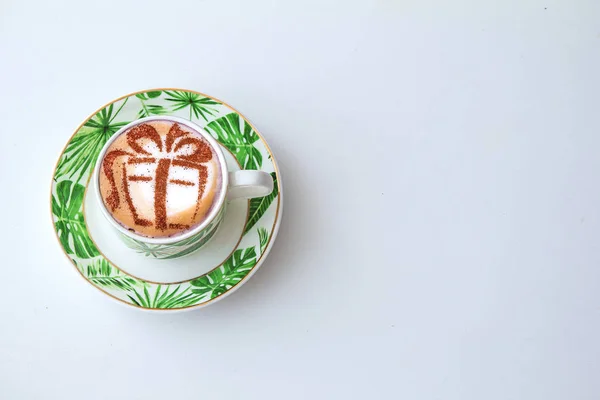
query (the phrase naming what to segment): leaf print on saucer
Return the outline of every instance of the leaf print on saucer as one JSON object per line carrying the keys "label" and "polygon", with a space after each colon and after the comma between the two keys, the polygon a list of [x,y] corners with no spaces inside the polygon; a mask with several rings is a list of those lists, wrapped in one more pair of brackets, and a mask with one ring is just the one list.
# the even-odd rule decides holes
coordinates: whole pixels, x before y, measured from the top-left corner
{"label": "leaf print on saucer", "polygon": [[161,96],[162,91],[152,91],[145,93],[139,93],[135,95],[140,101],[142,107],[138,113],[137,116],[138,119],[144,118],[153,115],[161,115],[169,113],[169,110],[162,105],[158,104],[148,104],[146,102]]}
{"label": "leaf print on saucer", "polygon": [[133,291],[133,295],[128,294],[128,296],[133,303],[140,307],[152,309],[168,309],[189,307],[189,306],[197,303],[202,297],[195,294],[190,291],[190,287],[188,286],[183,289],[184,285],[178,285],[172,289],[170,285],[155,285],[155,290],[154,287],[149,290],[147,286],[144,286],[142,291],[136,290]]}
{"label": "leaf print on saucer", "polygon": [[56,196],[52,195],[51,204],[52,212],[55,217],[55,228],[60,241],[64,249],[67,254],[73,254],[82,259],[95,257],[100,254],[98,250],[90,238],[86,227],[82,210],[82,205],[85,189],[84,185],[74,184],[70,181],[67,180],[59,182],[56,186]]}
{"label": "leaf print on saucer", "polygon": [[105,259],[101,258],[102,259],[97,259],[86,267],[81,266],[78,262],[77,266],[81,273],[86,275],[90,281],[96,285],[108,288],[121,289],[119,290],[132,291],[136,287],[144,286],[144,282],[135,279],[129,276],[124,274],[119,270],[115,268]]}
{"label": "leaf print on saucer", "polygon": [[254,145],[260,138],[249,124],[236,113],[230,113],[207,124],[206,129],[222,144],[234,154],[241,165],[243,169],[253,169],[251,170],[261,169],[263,160],[261,153]]}
{"label": "leaf print on saucer", "polygon": [[256,262],[256,252],[254,246],[249,248],[236,250],[225,262],[222,266],[214,270],[208,274],[190,282],[193,287],[191,292],[204,295],[210,293],[210,298],[217,297],[230,289],[241,281],[253,267]]}
{"label": "leaf print on saucer", "polygon": [[115,112],[112,104],[100,111],[85,123],[68,144],[62,156],[55,172],[54,179],[57,180],[62,177],[71,178],[76,175],[74,182],[79,183],[82,177],[87,174],[93,169],[96,160],[102,148],[109,138],[121,128],[131,121],[115,122],[115,119],[127,102],[129,98],[126,98]]}
{"label": "leaf print on saucer", "polygon": [[278,194],[278,190],[277,177],[274,171],[271,174],[274,184],[274,188],[271,194],[263,197],[256,198],[250,199],[249,217],[246,226],[244,230],[244,234],[248,232],[260,219],[262,217]]}
{"label": "leaf print on saucer", "polygon": [[192,120],[192,113],[198,120],[201,116],[206,121],[208,120],[207,116],[214,116],[217,112],[216,106],[220,105],[220,103],[210,98],[202,96],[196,93],[184,91],[172,90],[174,91],[165,91],[168,97],[164,100],[174,103],[173,111],[181,110],[189,106],[189,119]]}
{"label": "leaf print on saucer", "polygon": [[269,235],[268,231],[266,228],[262,227],[258,229],[258,233],[260,245],[260,250],[261,254],[265,252],[264,251],[268,243]]}

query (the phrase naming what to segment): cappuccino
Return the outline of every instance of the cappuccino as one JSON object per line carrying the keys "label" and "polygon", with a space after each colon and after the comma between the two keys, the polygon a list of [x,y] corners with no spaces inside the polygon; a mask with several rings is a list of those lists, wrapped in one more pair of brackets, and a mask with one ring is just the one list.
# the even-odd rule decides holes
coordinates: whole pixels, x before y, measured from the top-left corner
{"label": "cappuccino", "polygon": [[102,200],[107,210],[117,222],[127,229],[140,235],[152,238],[161,238],[179,235],[193,229],[204,221],[210,212],[221,188],[221,179],[222,173],[216,152],[200,133],[185,125],[163,119],[147,120],[124,131],[110,145],[100,162],[99,177],[99,187]]}

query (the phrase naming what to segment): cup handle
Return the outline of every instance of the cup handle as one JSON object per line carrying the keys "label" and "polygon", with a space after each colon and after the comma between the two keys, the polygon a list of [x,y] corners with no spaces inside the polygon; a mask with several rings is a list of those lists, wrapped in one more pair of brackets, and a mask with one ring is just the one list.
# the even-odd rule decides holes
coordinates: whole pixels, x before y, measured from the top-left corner
{"label": "cup handle", "polygon": [[241,199],[247,199],[269,195],[274,189],[273,179],[269,173],[263,171],[251,170],[240,170],[229,173],[229,187],[227,196],[228,200]]}

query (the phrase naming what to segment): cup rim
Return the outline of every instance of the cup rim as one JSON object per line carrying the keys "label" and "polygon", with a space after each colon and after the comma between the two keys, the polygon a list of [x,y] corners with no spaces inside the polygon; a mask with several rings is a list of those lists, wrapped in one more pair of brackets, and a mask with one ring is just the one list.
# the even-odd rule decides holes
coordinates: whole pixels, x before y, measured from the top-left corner
{"label": "cup rim", "polygon": [[[104,216],[119,232],[132,239],[150,244],[172,244],[188,238],[200,232],[213,222],[223,207],[227,195],[229,183],[229,173],[224,154],[218,142],[203,128],[191,121],[180,117],[170,116],[160,116],[156,115],[137,119],[122,127],[110,137],[100,152],[97,158],[93,173],[93,178],[95,186],[95,195]],[[108,210],[107,210],[101,195],[99,180],[100,177],[101,161],[112,143],[125,131],[131,127],[147,121],[156,121],[158,120],[169,121],[185,125],[189,128],[198,132],[210,144],[217,156],[221,169],[221,186],[217,200],[213,205],[208,216],[202,223],[185,233],[167,237],[155,238],[144,236],[128,230],[116,220]]]}

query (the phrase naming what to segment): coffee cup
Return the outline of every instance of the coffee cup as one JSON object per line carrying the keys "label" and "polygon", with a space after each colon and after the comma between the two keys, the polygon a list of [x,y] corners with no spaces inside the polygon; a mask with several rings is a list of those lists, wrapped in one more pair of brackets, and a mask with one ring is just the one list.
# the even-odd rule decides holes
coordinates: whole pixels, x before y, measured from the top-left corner
{"label": "coffee cup", "polygon": [[262,171],[250,170],[229,171],[223,151],[215,139],[201,127],[186,119],[169,116],[151,116],[134,121],[122,127],[107,141],[100,153],[93,174],[95,194],[102,213],[126,245],[136,251],[147,253],[148,247],[155,258],[176,258],[179,254],[186,255],[203,247],[216,233],[223,219],[227,202],[237,199],[246,199],[265,196],[273,191],[273,182],[270,174]]}

